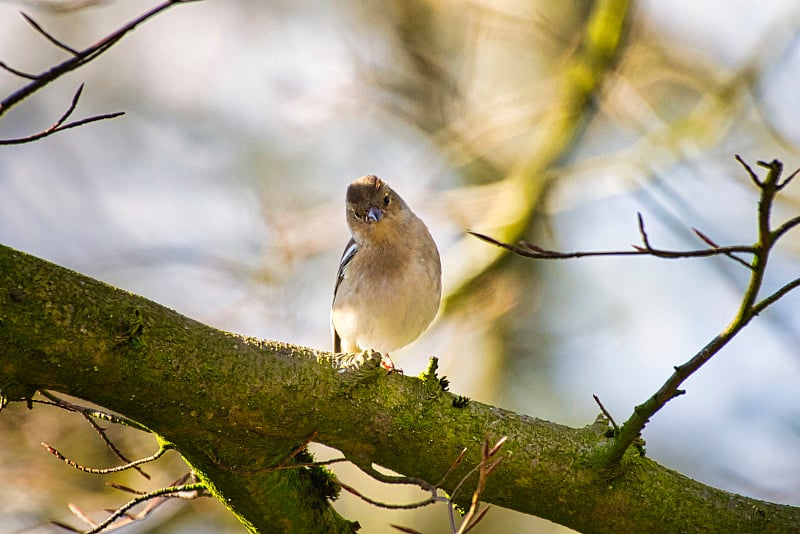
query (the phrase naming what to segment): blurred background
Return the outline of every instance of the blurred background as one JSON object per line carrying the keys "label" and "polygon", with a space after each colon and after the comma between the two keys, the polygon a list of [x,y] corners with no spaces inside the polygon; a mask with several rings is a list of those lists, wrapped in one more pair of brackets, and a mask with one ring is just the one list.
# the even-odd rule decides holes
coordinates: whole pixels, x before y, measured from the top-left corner
{"label": "blurred background", "polygon": [[[238,333],[330,350],[328,316],[338,258],[348,237],[343,204],[347,183],[371,172],[387,180],[428,224],[443,254],[446,303],[431,331],[392,359],[413,376],[436,354],[455,394],[572,426],[590,425],[599,411],[591,396],[596,393],[619,422],[734,317],[748,271],[726,258],[670,261],[639,257],[546,261],[510,257],[464,233],[468,228],[511,242],[522,239],[559,251],[624,249],[640,241],[635,214],[641,211],[654,247],[684,249],[703,247],[690,228],[697,227],[721,245],[753,243],[757,192],[733,154],[750,161],[780,159],[790,171],[800,166],[800,9],[794,0],[638,1],[299,1],[208,0],[175,7],[138,28],[100,58],[42,90],[0,118],[0,138],[22,137],[49,126],[65,110],[79,83],[87,84],[74,118],[121,110],[126,116],[66,131],[32,144],[0,148],[0,242],[155,300],[197,320]],[[685,385],[688,392],[655,416],[644,433],[649,457],[704,483],[765,500],[800,505],[800,293],[794,292],[764,313]],[[58,532],[49,519],[79,524],[66,507],[71,501],[97,520],[129,497],[105,486],[107,478],[78,473],[52,458],[38,443],[46,441],[80,463],[102,467],[117,463],[82,419],[41,406],[29,411],[15,403],[0,416],[0,534]],[[150,7],[141,1],[0,2],[0,60],[22,71],[40,72],[67,58],[18,16],[22,9],[65,43],[82,49]],[[169,502],[128,532],[245,532],[218,502]],[[432,534],[450,532],[444,505],[416,511],[381,511],[344,494],[335,507],[367,532],[387,532],[391,522]],[[772,291],[800,274],[800,230],[785,237],[769,268],[764,291]],[[495,508],[474,532],[569,532],[546,521]],[[176,455],[150,467],[151,483],[132,473],[109,478],[144,490],[167,485],[186,469]],[[345,467],[335,469],[343,480],[376,499],[405,502],[419,498],[416,491],[382,487]],[[112,437],[130,458],[155,452],[155,441],[132,430],[112,429]],[[800,210],[800,181],[787,188],[773,214],[776,224]],[[23,86],[22,79],[0,71],[0,96]]]}

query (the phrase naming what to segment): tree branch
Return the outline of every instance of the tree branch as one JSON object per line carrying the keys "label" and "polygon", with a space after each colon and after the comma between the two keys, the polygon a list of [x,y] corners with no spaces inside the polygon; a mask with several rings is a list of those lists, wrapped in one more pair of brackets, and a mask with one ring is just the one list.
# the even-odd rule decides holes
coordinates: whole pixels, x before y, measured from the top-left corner
{"label": "tree branch", "polygon": [[[83,534],[98,534],[112,531],[144,518],[162,503],[171,498],[177,498],[189,500],[208,495],[205,486],[201,483],[184,483],[195,477],[189,472],[169,486],[145,493],[138,493],[136,497],[112,512],[106,519],[99,523],[95,523],[84,512],[74,505],[69,506],[75,516],[92,528],[81,533]],[[134,515],[128,512],[139,504],[150,503],[145,509]],[[76,532],[80,532],[66,524],[59,522],[52,522],[61,527]]]}
{"label": "tree branch", "polygon": [[[660,531],[666,523],[680,530],[786,532],[800,524],[800,509],[751,499],[708,487],[636,455],[626,455],[610,486],[598,461],[611,445],[605,421],[574,429],[472,401],[454,406],[455,395],[441,391],[435,396],[416,378],[370,370],[371,357],[365,359],[367,370],[339,361],[335,355],[297,346],[242,337],[210,328],[147,300],[0,245],[0,392],[11,400],[32,398],[34,390],[53,389],[91,401],[139,422],[180,453],[212,494],[231,509],[250,530],[277,532],[353,532],[355,525],[339,517],[327,502],[331,496],[307,468],[271,470],[316,432],[314,440],[335,448],[362,464],[373,463],[414,478],[433,482],[448,473],[443,489],[450,492],[481,458],[481,442],[488,428],[494,436],[509,436],[502,450],[503,463],[494,470],[480,500],[548,519],[586,533]],[[467,508],[472,496],[456,494],[456,503]],[[463,460],[452,466],[466,446]]]}
{"label": "tree branch", "polygon": [[80,56],[80,52],[58,40],[51,34],[45,30],[35,21],[28,15],[22,11],[21,15],[36,31],[57,47],[68,52],[74,56]]}
{"label": "tree branch", "polygon": [[[777,160],[767,163],[760,160],[757,164],[767,170],[767,176],[762,180],[741,157],[736,155],[736,159],[743,167],[760,192],[757,214],[758,240],[753,246],[742,245],[721,247],[699,230],[695,229],[695,234],[711,248],[685,251],[672,251],[653,248],[646,232],[641,214],[638,214],[638,224],[643,246],[634,245],[635,251],[562,252],[547,250],[526,242],[515,245],[505,244],[493,238],[474,232],[469,232],[478,238],[526,257],[541,259],[567,259],[594,256],[644,255],[670,259],[702,257],[724,255],[750,268],[751,275],[736,315],[724,330],[710,341],[688,361],[676,367],[674,372],[650,398],[636,407],[626,422],[614,432],[615,438],[606,455],[605,463],[608,468],[615,468],[631,445],[637,440],[650,418],[672,399],[686,392],[679,388],[684,381],[712,358],[756,316],[770,305],[800,285],[800,279],[793,280],[760,302],[756,302],[763,283],[770,254],[777,241],[790,230],[800,225],[800,216],[788,220],[776,230],[771,229],[770,215],[776,196],[800,171],[796,171],[782,180],[783,164]],[[750,265],[733,253],[748,253],[753,255]]]}
{"label": "tree branch", "polygon": [[518,245],[508,244],[486,235],[473,231],[468,231],[468,233],[486,242],[513,252],[521,256],[537,259],[573,259],[589,257],[626,256],[652,256],[664,259],[675,259],[700,258],[737,253],[755,253],[755,247],[746,245],[725,246],[702,249],[679,251],[652,248],[646,238],[643,240],[644,246],[633,245],[634,250],[594,251],[585,251],[563,252],[545,249],[537,245],[521,240]]}
{"label": "tree branch", "polygon": [[84,125],[93,122],[115,118],[125,114],[124,112],[117,112],[93,116],[79,120],[64,124],[67,118],[69,118],[76,108],[84,86],[85,85],[81,84],[74,95],[68,108],[56,122],[48,128],[37,133],[25,137],[10,139],[0,139],[0,146],[22,144],[35,141],[64,130]]}
{"label": "tree branch", "polygon": [[740,162],[760,190],[760,196],[758,206],[758,240],[754,248],[750,280],[745,290],[739,309],[730,324],[704,347],[691,359],[683,364],[675,367],[675,371],[654,395],[642,404],[636,406],[633,413],[622,426],[608,452],[606,460],[609,467],[615,466],[621,459],[626,450],[639,436],[651,417],[672,399],[684,393],[679,387],[684,381],[706,363],[732,339],[762,310],[800,284],[797,280],[785,286],[771,297],[766,298],[756,309],[755,304],[762,286],[770,253],[778,237],[784,233],[775,234],[771,231],[770,216],[775,197],[782,187],[795,176],[796,172],[781,183],[783,165],[777,160],[767,163],[759,161],[758,165],[768,170],[767,175],[762,181],[737,154],[736,159]]}
{"label": "tree branch", "polygon": [[[144,22],[176,4],[195,2],[200,0],[168,0],[134,19],[94,44],[82,50],[77,50],[65,44],[44,29],[26,14],[22,14],[26,21],[39,33],[56,46],[70,53],[70,58],[38,74],[30,74],[8,66],[5,62],[0,62],[0,67],[18,76],[32,80],[27,84],[0,100],[0,117],[13,107],[34,93],[65,74],[78,68],[100,56],[128,33]],[[75,108],[83,86],[81,86],[73,98],[72,104],[65,114],[51,127],[36,134],[20,138],[0,141],[0,145],[20,144],[37,140],[62,130],[79,126],[93,122],[113,118],[123,114],[119,112],[94,116],[67,124],[62,124]]]}

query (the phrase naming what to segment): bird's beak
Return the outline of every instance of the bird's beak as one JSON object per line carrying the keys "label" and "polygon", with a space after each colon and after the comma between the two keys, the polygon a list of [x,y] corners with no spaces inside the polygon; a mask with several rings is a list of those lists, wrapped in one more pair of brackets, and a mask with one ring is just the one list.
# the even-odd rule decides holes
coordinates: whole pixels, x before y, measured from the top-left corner
{"label": "bird's beak", "polygon": [[376,207],[370,207],[367,212],[366,217],[366,221],[369,223],[374,223],[379,221],[384,217],[384,212],[380,209]]}

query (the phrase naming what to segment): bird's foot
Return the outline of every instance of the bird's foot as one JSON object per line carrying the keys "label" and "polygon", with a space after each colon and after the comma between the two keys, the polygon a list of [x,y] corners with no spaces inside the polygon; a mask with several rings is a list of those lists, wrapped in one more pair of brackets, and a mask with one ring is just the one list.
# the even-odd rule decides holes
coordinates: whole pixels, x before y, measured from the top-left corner
{"label": "bird's foot", "polygon": [[394,363],[388,353],[382,353],[380,365],[389,373],[394,373],[403,374],[403,370],[396,367]]}

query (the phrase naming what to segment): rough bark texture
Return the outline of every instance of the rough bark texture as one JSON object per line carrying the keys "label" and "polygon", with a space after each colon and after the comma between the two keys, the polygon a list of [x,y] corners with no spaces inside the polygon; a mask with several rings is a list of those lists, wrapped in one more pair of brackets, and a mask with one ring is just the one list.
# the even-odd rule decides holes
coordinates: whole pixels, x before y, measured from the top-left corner
{"label": "rough bark texture", "polygon": [[326,501],[324,484],[306,469],[270,470],[315,431],[317,441],[336,448],[358,465],[378,464],[409,476],[437,482],[464,446],[470,451],[445,488],[449,489],[478,461],[483,435],[510,437],[502,452],[505,460],[491,478],[482,500],[566,525],[583,532],[796,532],[800,523],[800,509],[746,498],[709,487],[630,452],[613,474],[598,467],[600,453],[609,445],[603,420],[578,430],[470,401],[465,408],[453,407],[454,395],[441,391],[437,381],[385,374],[369,357],[363,367],[343,369],[333,355],[282,343],[246,338],[210,328],[153,302],[0,245],[0,391],[10,399],[26,398],[39,389],[55,390],[97,403],[140,422],[174,446],[219,498],[254,532],[351,532],[355,525],[337,515]]}

